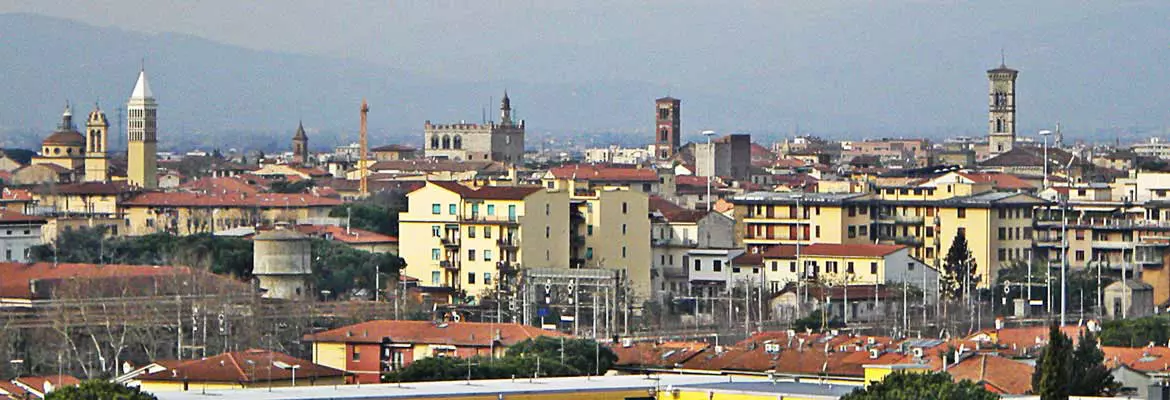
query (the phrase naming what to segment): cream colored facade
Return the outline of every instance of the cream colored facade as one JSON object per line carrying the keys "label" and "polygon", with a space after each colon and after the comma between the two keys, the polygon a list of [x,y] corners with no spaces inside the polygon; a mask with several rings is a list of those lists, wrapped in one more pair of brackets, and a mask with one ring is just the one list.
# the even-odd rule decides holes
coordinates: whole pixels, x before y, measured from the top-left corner
{"label": "cream colored facade", "polygon": [[982,288],[994,281],[996,271],[1013,263],[1028,261],[1032,255],[1034,208],[1043,204],[1043,200],[1028,194],[989,191],[989,186],[958,183],[949,183],[935,187],[877,187],[872,194],[805,193],[801,196],[801,212],[797,212],[796,199],[789,193],[756,192],[738,196],[733,200],[737,222],[737,243],[761,251],[778,244],[795,244],[800,232],[799,241],[804,244],[817,243],[865,243],[898,244],[910,247],[909,255],[933,267],[941,265],[957,234],[961,231],[976,262]]}
{"label": "cream colored facade", "polygon": [[406,262],[405,274],[419,279],[423,286],[455,288],[476,297],[493,292],[502,277],[522,268],[567,268],[569,264],[568,195],[562,191],[550,191],[536,187],[487,187],[477,190],[455,183],[433,181],[407,195],[410,211],[399,214],[399,254]]}
{"label": "cream colored facade", "polygon": [[294,223],[299,220],[303,220],[327,217],[334,204],[313,206],[273,204],[261,206],[256,206],[249,204],[229,205],[181,205],[140,203],[121,206],[122,213],[129,222],[127,234],[135,236],[166,232],[178,235],[187,235],[203,233],[213,233],[217,231],[260,224],[271,225],[277,222],[287,222]]}
{"label": "cream colored facade", "polygon": [[157,188],[157,104],[153,96],[146,78],[145,71],[141,71],[131,96],[127,104],[127,172],[129,182],[133,185],[148,189]]}
{"label": "cream colored facade", "polygon": [[632,304],[638,304],[652,297],[650,270],[652,265],[651,236],[651,225],[649,215],[648,195],[636,190],[611,188],[573,196],[573,211],[571,264],[576,268],[604,268],[624,271],[633,289],[637,300]]}

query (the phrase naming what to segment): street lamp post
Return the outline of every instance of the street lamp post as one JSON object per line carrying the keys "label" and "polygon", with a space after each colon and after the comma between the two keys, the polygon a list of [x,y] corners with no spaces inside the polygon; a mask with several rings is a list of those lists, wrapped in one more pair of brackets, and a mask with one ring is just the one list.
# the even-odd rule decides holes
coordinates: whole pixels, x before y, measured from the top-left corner
{"label": "street lamp post", "polygon": [[714,161],[715,154],[714,149],[712,146],[712,137],[717,133],[712,130],[706,130],[701,133],[707,138],[708,162],[708,174],[706,177],[706,196],[707,204],[706,211],[710,212],[712,207],[711,194],[711,180],[715,173],[715,159]]}

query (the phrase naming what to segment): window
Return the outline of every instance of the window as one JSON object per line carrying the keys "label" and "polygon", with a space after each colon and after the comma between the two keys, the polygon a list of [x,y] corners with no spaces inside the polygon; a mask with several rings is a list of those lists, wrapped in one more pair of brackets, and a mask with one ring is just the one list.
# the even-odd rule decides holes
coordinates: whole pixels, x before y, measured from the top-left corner
{"label": "window", "polygon": [[495,214],[495,205],[490,204],[488,205],[487,206],[487,215],[492,216],[496,215]]}
{"label": "window", "polygon": [[474,249],[468,249],[468,261],[476,261],[476,250]]}
{"label": "window", "polygon": [[960,218],[966,218],[966,209],[964,208],[957,208],[957,217]]}
{"label": "window", "polygon": [[483,280],[484,284],[490,284],[491,282],[492,276],[491,272],[485,272],[483,276]]}
{"label": "window", "polygon": [[925,230],[925,236],[928,237],[934,237],[934,227],[932,226],[928,226]]}
{"label": "window", "polygon": [[797,271],[797,264],[795,261],[791,261],[789,266],[790,268],[790,272],[792,273],[796,273]]}
{"label": "window", "polygon": [[476,282],[476,274],[473,272],[468,272],[467,275],[467,283],[470,284],[475,284]]}
{"label": "window", "polygon": [[1002,209],[998,209],[998,217],[999,219],[1003,219],[1007,218],[1007,211],[1009,210],[1005,209],[1001,208]]}
{"label": "window", "polygon": [[433,248],[431,256],[432,260],[439,260],[441,255],[440,249],[436,248]]}
{"label": "window", "polygon": [[483,237],[488,239],[492,238],[492,232],[491,227],[485,226],[483,229]]}
{"label": "window", "polygon": [[431,281],[432,285],[436,285],[434,286],[440,285],[441,279],[441,273],[438,271],[432,271],[431,276]]}
{"label": "window", "polygon": [[468,238],[475,238],[477,229],[473,226],[468,226],[467,230],[467,234]]}
{"label": "window", "polygon": [[876,275],[878,272],[878,263],[876,262],[871,262],[870,267],[870,273]]}
{"label": "window", "polygon": [[998,240],[1006,240],[1006,231],[1007,231],[1005,227],[999,227],[998,230]]}
{"label": "window", "polygon": [[[1085,230],[1077,229],[1076,231],[1075,229],[1075,234],[1076,240],[1084,240],[1085,238]],[[1099,240],[1104,240],[1104,238],[1103,238]]]}
{"label": "window", "polygon": [[621,252],[622,256],[622,258],[626,258],[627,256],[627,248],[626,246],[622,246]]}
{"label": "window", "polygon": [[961,236],[966,236],[966,228],[964,227],[960,227],[958,228],[957,229],[957,234]]}
{"label": "window", "polygon": [[834,261],[827,261],[826,264],[826,272],[837,273],[838,271],[838,262]]}
{"label": "window", "polygon": [[588,260],[592,260],[593,258],[593,249],[592,247],[588,247],[586,250],[586,259]]}
{"label": "window", "polygon": [[642,186],[643,193],[644,192],[651,192],[651,184],[647,183],[643,183]]}
{"label": "window", "polygon": [[846,272],[850,274],[853,274],[854,272],[854,262],[850,261],[846,263],[848,264],[847,265]]}
{"label": "window", "polygon": [[697,271],[701,271],[701,259],[695,259],[694,262],[694,270]]}
{"label": "window", "polygon": [[477,217],[479,212],[479,204],[477,203],[473,203],[472,206],[471,210],[473,217]]}
{"label": "window", "polygon": [[1075,254],[1075,257],[1076,261],[1084,261],[1085,259],[1085,251],[1083,250],[1077,250]]}
{"label": "window", "polygon": [[592,236],[593,234],[593,225],[587,225],[587,234],[588,236]]}
{"label": "window", "polygon": [[778,262],[776,261],[772,261],[771,266],[771,268],[772,272],[778,272]]}
{"label": "window", "polygon": [[868,236],[868,226],[864,225],[860,225],[858,231],[860,236],[864,236],[862,237]]}
{"label": "window", "polygon": [[483,252],[483,260],[486,261],[492,261],[493,255],[492,250],[486,248]]}
{"label": "window", "polygon": [[934,248],[932,247],[927,247],[925,250],[926,259],[927,258],[934,258]]}
{"label": "window", "polygon": [[432,228],[432,236],[435,237],[440,237],[441,233],[441,227],[437,225],[433,225]]}
{"label": "window", "polygon": [[627,231],[627,226],[626,224],[622,224],[621,227],[622,235],[626,235]]}
{"label": "window", "polygon": [[623,202],[622,205],[622,212],[623,214],[627,214],[628,212],[628,204],[625,202]]}
{"label": "window", "polygon": [[12,254],[12,250],[10,249],[6,249],[5,252],[5,259],[8,261],[12,261],[13,259]]}
{"label": "window", "polygon": [[908,262],[907,265],[908,271],[913,271],[915,267],[915,263],[911,262]]}
{"label": "window", "polygon": [[360,354],[361,347],[359,346],[353,346],[352,357],[352,361],[356,361],[354,362],[360,361],[361,357],[361,352]]}
{"label": "window", "polygon": [[722,271],[722,260],[713,260],[713,271],[718,272]]}
{"label": "window", "polygon": [[432,204],[432,214],[436,215],[441,214],[441,204],[437,203],[433,203],[435,204]]}
{"label": "window", "polygon": [[741,268],[739,267],[733,267],[732,270],[733,273],[739,273],[741,272]]}
{"label": "window", "polygon": [[848,237],[851,238],[855,238],[856,236],[856,227],[854,226],[848,226],[847,230],[848,232]]}
{"label": "window", "polygon": [[820,238],[821,236],[821,226],[817,225],[815,228],[815,236],[816,238]]}
{"label": "window", "polygon": [[997,260],[1000,261],[1005,261],[1007,257],[1006,256],[1006,250],[1002,248],[999,248],[997,252]]}
{"label": "window", "polygon": [[546,238],[550,238],[551,236],[551,228],[548,226],[546,226]]}
{"label": "window", "polygon": [[448,214],[452,215],[456,215],[457,213],[457,208],[456,204],[449,204],[448,209]]}
{"label": "window", "polygon": [[855,206],[849,206],[848,209],[848,215],[849,217],[853,217],[856,216],[857,211],[857,207]]}
{"label": "window", "polygon": [[547,204],[546,202],[544,209],[545,207],[545,212],[546,216],[550,215],[550,204]]}

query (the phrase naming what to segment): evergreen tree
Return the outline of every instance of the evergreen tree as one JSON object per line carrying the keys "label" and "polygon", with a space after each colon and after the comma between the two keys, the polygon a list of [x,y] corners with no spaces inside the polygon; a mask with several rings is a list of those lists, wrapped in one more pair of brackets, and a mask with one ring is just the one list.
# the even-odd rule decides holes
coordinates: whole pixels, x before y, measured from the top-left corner
{"label": "evergreen tree", "polygon": [[134,388],[106,380],[96,379],[83,381],[79,386],[69,386],[58,388],[50,392],[45,396],[45,400],[105,400],[109,399],[132,400],[158,400],[155,396],[142,391],[138,388]]}
{"label": "evergreen tree", "polygon": [[1104,354],[1098,345],[1096,335],[1086,330],[1081,335],[1077,345],[1072,354],[1072,363],[1069,394],[1076,396],[1112,396],[1120,386],[1119,382],[1115,382],[1109,370],[1104,364]]}
{"label": "evergreen tree", "polygon": [[1042,400],[1068,400],[1070,393],[1070,385],[1072,361],[1072,349],[1071,340],[1061,332],[1056,324],[1051,324],[1048,344],[1044,349],[1032,379],[1033,391],[1039,395]]}
{"label": "evergreen tree", "polygon": [[956,383],[950,375],[944,372],[916,373],[899,371],[886,376],[883,381],[874,383],[864,388],[859,388],[840,398],[844,400],[884,400],[907,399],[952,399],[975,400],[992,400],[1000,398],[996,394],[989,392],[980,385],[967,380]]}
{"label": "evergreen tree", "polygon": [[974,258],[968,246],[968,242],[960,231],[955,237],[944,260],[943,283],[943,293],[951,300],[961,297],[969,287],[975,288],[980,280],[980,276],[977,273],[977,266]]}

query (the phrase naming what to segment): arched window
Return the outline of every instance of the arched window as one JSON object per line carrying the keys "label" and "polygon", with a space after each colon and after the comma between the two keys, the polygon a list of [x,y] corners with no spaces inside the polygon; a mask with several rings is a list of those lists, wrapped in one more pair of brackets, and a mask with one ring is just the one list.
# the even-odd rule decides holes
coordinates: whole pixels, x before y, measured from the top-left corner
{"label": "arched window", "polygon": [[445,149],[449,149],[450,147],[451,141],[449,136],[445,135],[442,138],[442,148]]}
{"label": "arched window", "polygon": [[455,136],[454,137],[453,144],[453,148],[456,149],[461,149],[462,147],[462,141],[461,136],[457,135]]}
{"label": "arched window", "polygon": [[1004,123],[1003,119],[997,119],[996,122],[996,132],[1004,132]]}
{"label": "arched window", "polygon": [[661,129],[660,136],[660,141],[665,142],[669,141],[668,136],[669,132],[668,128],[663,128]]}
{"label": "arched window", "polygon": [[432,136],[431,139],[431,149],[435,149],[439,148],[439,140],[438,136]]}

